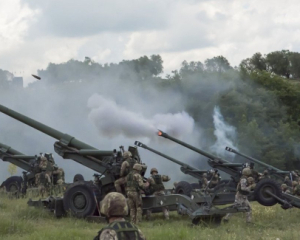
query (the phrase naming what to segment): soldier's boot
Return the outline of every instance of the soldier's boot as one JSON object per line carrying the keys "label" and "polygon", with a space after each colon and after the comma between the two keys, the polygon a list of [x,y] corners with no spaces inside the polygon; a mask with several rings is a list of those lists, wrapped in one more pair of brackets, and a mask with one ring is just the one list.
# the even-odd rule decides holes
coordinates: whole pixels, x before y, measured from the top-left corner
{"label": "soldier's boot", "polygon": [[167,208],[163,208],[163,213],[166,220],[169,220],[169,212]]}
{"label": "soldier's boot", "polygon": [[146,220],[150,220],[151,219],[151,215],[152,211],[151,210],[147,210],[146,215]]}

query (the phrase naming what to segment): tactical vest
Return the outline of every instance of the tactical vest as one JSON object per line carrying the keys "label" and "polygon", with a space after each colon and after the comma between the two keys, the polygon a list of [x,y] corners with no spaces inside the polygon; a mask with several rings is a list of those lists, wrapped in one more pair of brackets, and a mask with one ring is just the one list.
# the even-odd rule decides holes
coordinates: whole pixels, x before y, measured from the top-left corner
{"label": "tactical vest", "polygon": [[152,177],[155,183],[156,184],[152,185],[151,186],[153,192],[160,191],[164,190],[165,189],[163,184],[161,175],[157,175],[159,174],[155,175],[152,175]]}
{"label": "tactical vest", "polygon": [[[249,192],[247,191],[245,191],[241,189],[241,186],[240,181],[237,187],[237,191],[243,195],[249,195]],[[240,180],[241,181],[243,179],[247,180],[246,181],[247,186],[248,186],[247,179],[245,176],[242,176]]]}
{"label": "tactical vest", "polygon": [[98,235],[93,239],[95,240],[99,240],[100,238],[101,233],[105,230],[114,230],[117,234],[117,236],[118,240],[141,240],[143,239],[140,235],[137,227],[130,223],[131,222],[124,221],[120,221],[122,222],[114,222],[110,223],[107,227],[102,228],[98,233]]}
{"label": "tactical vest", "polygon": [[133,176],[135,172],[131,171],[127,176],[127,181],[126,185],[127,183],[127,188],[133,188],[137,191],[139,191],[139,189],[138,182],[134,180]]}
{"label": "tactical vest", "polygon": [[125,176],[126,176],[132,171],[134,164],[138,163],[137,162],[135,159],[131,158],[127,158],[126,160],[129,164],[129,166],[126,170],[125,172]]}

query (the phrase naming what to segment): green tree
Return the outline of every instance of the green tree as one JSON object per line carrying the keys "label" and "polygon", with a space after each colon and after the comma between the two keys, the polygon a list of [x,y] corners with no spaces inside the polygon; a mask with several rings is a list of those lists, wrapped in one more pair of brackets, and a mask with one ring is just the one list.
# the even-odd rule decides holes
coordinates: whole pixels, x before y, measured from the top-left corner
{"label": "green tree", "polygon": [[205,62],[205,67],[208,71],[213,72],[219,72],[219,73],[227,71],[233,68],[230,65],[230,64],[226,58],[222,56],[218,56],[210,59],[207,59]]}
{"label": "green tree", "polygon": [[289,78],[291,73],[290,71],[289,52],[288,50],[281,50],[283,51],[278,51],[272,52],[266,55],[266,59],[267,69],[268,71],[284,77]]}

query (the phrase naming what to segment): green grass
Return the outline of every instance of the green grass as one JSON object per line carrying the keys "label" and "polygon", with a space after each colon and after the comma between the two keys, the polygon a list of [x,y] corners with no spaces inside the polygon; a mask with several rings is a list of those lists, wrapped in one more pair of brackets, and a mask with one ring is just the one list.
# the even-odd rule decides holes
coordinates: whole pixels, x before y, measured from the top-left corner
{"label": "green grass", "polygon": [[[253,213],[253,225],[246,224],[244,214],[240,213],[233,216],[228,224],[222,224],[218,227],[196,226],[192,225],[190,219],[186,216],[181,216],[176,213],[172,213],[169,221],[165,221],[161,214],[152,214],[152,221],[144,221],[138,226],[149,240],[153,240],[168,239],[173,240],[182,239],[235,240],[241,239],[262,240],[289,240],[300,239],[300,234],[299,230],[300,209],[281,210],[280,206],[268,207],[264,207],[256,203],[252,203]],[[0,240],[16,240],[20,239],[24,240],[73,239],[92,239],[106,223],[91,223],[81,219],[69,218],[56,219],[53,214],[43,210],[26,206],[27,199],[21,199],[15,200],[2,198],[0,201]]]}

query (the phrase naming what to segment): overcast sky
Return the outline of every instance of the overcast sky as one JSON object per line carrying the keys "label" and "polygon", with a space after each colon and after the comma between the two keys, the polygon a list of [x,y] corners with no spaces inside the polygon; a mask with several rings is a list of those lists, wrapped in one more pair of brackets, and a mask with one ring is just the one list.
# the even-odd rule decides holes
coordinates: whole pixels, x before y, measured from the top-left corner
{"label": "overcast sky", "polygon": [[100,63],[118,62],[124,59],[134,59],[144,55],[160,54],[164,61],[165,74],[178,68],[183,60],[192,61],[203,61],[214,56],[223,55],[228,59],[232,66],[238,65],[242,59],[252,56],[255,52],[268,53],[272,51],[286,49],[300,52],[300,16],[299,12],[300,4],[299,0],[170,0],[41,0],[10,0],[0,2],[0,69],[8,70],[24,77],[26,83],[35,80],[29,76],[39,69],[45,69],[49,62],[58,63],[65,62],[72,58],[82,60],[87,56]]}

